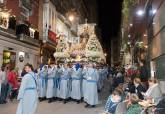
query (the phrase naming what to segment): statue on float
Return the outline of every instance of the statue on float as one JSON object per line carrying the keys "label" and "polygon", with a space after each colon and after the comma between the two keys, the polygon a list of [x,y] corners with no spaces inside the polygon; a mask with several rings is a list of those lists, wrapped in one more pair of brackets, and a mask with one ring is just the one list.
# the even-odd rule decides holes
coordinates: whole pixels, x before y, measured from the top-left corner
{"label": "statue on float", "polygon": [[[95,25],[97,24],[90,24],[86,23],[78,26],[78,38],[79,38],[77,43],[69,42],[68,43],[67,39],[63,36],[60,37],[57,45],[55,55],[54,53],[55,58],[69,58],[72,62],[72,60],[77,61],[95,61],[100,62],[104,61],[105,64],[106,60],[100,43],[95,33]],[[75,39],[74,39],[72,40],[77,40]]]}

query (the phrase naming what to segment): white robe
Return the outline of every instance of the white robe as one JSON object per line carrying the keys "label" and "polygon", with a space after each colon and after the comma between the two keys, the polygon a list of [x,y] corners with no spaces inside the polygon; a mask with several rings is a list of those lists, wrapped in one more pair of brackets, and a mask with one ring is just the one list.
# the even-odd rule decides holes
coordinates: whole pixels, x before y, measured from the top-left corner
{"label": "white robe", "polygon": [[38,99],[37,88],[36,79],[34,78],[36,78],[33,72],[31,72],[27,74],[23,77],[21,84],[18,96],[17,100],[18,98],[19,102],[16,114],[35,114],[37,106]]}
{"label": "white robe", "polygon": [[76,72],[76,69],[73,69],[72,72],[71,78],[72,76],[72,81],[71,88],[72,86],[71,93],[71,98],[73,99],[80,100],[81,98],[81,76],[82,70],[80,67]]}
{"label": "white robe", "polygon": [[93,105],[97,105],[98,103],[98,94],[97,87],[98,77],[99,79],[98,71],[97,70],[92,68],[88,68],[86,75],[87,77],[86,89],[85,92],[86,92],[84,98],[84,102],[85,100],[88,104]]}
{"label": "white robe", "polygon": [[49,68],[48,71],[48,75],[47,79],[48,77],[47,83],[47,87],[46,98],[53,98],[54,96],[54,92],[55,94],[54,89],[55,85],[54,81],[55,77],[54,72],[54,68]]}

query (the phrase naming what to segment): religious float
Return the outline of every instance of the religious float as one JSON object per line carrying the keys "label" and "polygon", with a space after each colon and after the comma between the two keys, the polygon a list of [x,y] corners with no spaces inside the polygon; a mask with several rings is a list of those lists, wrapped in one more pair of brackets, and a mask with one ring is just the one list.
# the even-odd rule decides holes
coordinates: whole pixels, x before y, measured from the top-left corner
{"label": "religious float", "polygon": [[100,43],[95,33],[95,24],[91,24],[85,23],[87,24],[82,24],[78,26],[78,37],[74,37],[70,40],[67,40],[69,39],[64,36],[66,35],[60,35],[58,41],[56,49],[56,53],[55,51],[54,56],[55,57],[57,62],[62,62],[60,61],[67,62],[88,62],[90,61],[100,63],[105,63],[106,61],[105,55],[104,54]]}

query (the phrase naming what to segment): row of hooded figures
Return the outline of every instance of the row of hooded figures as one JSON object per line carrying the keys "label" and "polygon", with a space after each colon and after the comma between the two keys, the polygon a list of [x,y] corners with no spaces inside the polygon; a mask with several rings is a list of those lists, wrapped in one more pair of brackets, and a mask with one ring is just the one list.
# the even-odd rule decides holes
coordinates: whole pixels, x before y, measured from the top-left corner
{"label": "row of hooded figures", "polygon": [[71,99],[77,102],[78,103],[83,100],[85,103],[86,101],[86,106],[84,107],[96,107],[94,106],[98,104],[98,91],[100,91],[101,90],[103,86],[103,82],[106,78],[108,74],[108,71],[106,67],[94,67],[94,64],[89,64],[83,65],[83,67],[78,63],[74,65],[71,68],[66,64],[61,65],[60,67],[56,65],[46,66],[48,65],[43,66],[42,69],[40,69],[37,75],[38,79],[37,81],[38,85],[38,92],[40,101],[45,100],[43,99],[48,99],[49,104],[50,103],[53,101],[58,99],[64,102],[64,104],[66,103]]}

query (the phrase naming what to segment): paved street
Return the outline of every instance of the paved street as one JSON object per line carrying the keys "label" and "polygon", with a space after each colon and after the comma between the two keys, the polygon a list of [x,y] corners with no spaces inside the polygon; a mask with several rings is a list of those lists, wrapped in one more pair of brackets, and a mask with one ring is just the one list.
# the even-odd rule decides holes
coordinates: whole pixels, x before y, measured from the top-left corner
{"label": "paved street", "polygon": [[[100,96],[99,100],[100,98],[100,104],[95,108],[85,108],[85,103],[76,104],[75,102],[70,102],[66,104],[63,104],[63,103],[59,101],[52,103],[48,104],[47,101],[41,102],[38,104],[37,114],[99,114],[100,111],[102,111],[105,104],[105,99],[107,99],[108,93],[108,87],[109,86],[105,87],[101,94],[98,96]],[[15,114],[17,107],[17,103],[18,105],[17,101],[13,101],[3,105],[0,105],[0,114]],[[105,85],[108,85],[107,81]]]}
{"label": "paved street", "polygon": [[[103,109],[102,107],[99,107],[91,109],[84,108],[85,103],[84,105],[84,103],[78,104],[71,102],[67,104],[64,105],[63,103],[59,102],[57,102],[49,104],[46,102],[41,102],[43,103],[39,103],[37,111],[37,114],[97,114],[98,112],[99,111]],[[17,106],[17,103],[15,102],[11,103],[7,103],[6,105],[0,105],[0,114],[15,114]]]}

